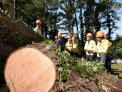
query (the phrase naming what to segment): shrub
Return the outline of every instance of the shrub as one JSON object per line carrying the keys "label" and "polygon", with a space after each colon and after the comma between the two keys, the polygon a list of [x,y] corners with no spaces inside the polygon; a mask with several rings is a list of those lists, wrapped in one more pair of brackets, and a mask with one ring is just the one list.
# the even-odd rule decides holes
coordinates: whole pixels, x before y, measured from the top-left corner
{"label": "shrub", "polygon": [[57,52],[59,56],[59,60],[58,67],[59,73],[60,71],[62,81],[64,81],[68,80],[68,79],[70,75],[70,71],[75,70],[79,72],[81,76],[81,77],[86,78],[90,80],[93,78],[94,78],[95,75],[100,73],[103,72],[104,68],[102,64],[98,62],[94,61],[95,62],[89,62],[84,59],[79,58],[75,56],[71,56],[69,52],[66,51],[60,52],[57,51]]}

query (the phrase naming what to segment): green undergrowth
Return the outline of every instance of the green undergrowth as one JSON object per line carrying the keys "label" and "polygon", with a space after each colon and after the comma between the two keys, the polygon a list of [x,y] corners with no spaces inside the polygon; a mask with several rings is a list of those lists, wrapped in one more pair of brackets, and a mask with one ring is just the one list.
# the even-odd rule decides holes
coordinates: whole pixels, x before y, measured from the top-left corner
{"label": "green undergrowth", "polygon": [[67,51],[60,52],[59,48],[56,52],[58,54],[59,58],[58,71],[60,72],[62,81],[67,81],[69,79],[70,73],[72,70],[78,71],[80,74],[82,78],[86,78],[86,79],[90,80],[94,79],[94,76],[98,74],[101,74],[104,70],[104,68],[102,64],[98,62],[89,62],[82,58],[79,58],[75,56],[71,56],[69,52]]}
{"label": "green undergrowth", "polygon": [[45,40],[41,43],[48,45],[53,45],[53,41],[49,39],[43,39]]}

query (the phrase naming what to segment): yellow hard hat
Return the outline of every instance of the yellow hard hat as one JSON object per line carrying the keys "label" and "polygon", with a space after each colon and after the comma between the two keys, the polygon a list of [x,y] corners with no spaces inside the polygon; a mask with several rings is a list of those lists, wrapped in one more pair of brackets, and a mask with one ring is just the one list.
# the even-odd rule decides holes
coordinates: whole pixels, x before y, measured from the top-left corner
{"label": "yellow hard hat", "polygon": [[41,24],[41,20],[39,19],[37,19],[36,22],[36,24]]}
{"label": "yellow hard hat", "polygon": [[88,38],[89,37],[93,37],[92,33],[87,33]]}
{"label": "yellow hard hat", "polygon": [[97,38],[102,37],[106,36],[105,35],[103,31],[98,31],[96,34],[96,36]]}
{"label": "yellow hard hat", "polygon": [[57,37],[59,36],[55,36],[55,39],[59,38]]}
{"label": "yellow hard hat", "polygon": [[70,35],[68,35],[67,38],[70,39],[73,37]]}
{"label": "yellow hard hat", "polygon": [[75,34],[72,36],[76,38],[77,37]]}

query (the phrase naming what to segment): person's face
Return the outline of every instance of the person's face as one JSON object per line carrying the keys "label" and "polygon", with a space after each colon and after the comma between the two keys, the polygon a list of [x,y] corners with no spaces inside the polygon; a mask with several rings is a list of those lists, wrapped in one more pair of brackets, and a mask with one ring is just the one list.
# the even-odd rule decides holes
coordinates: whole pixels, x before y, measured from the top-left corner
{"label": "person's face", "polygon": [[104,37],[97,37],[97,41],[101,41],[103,38]]}
{"label": "person's face", "polygon": [[68,41],[71,42],[72,41],[71,38],[68,38]]}
{"label": "person's face", "polygon": [[72,37],[72,41],[76,41],[76,38],[74,37]]}
{"label": "person's face", "polygon": [[92,37],[88,36],[86,37],[87,41],[89,41],[93,38]]}
{"label": "person's face", "polygon": [[37,24],[39,23],[35,24],[38,26],[36,27],[41,27],[41,24]]}

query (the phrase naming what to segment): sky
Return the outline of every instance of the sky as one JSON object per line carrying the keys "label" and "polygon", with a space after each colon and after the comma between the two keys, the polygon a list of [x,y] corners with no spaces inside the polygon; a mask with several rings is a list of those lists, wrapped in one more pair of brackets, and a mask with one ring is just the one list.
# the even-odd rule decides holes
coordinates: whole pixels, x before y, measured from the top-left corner
{"label": "sky", "polygon": [[[120,18],[120,19],[116,24],[118,28],[112,35],[112,38],[115,39],[117,34],[121,36],[122,36],[122,9],[121,7],[118,11],[117,9],[117,13]],[[121,2],[122,4],[122,0],[116,0],[117,2]],[[104,32],[107,33],[107,31],[103,29]],[[74,28],[75,30],[77,29],[75,28]],[[61,11],[60,9],[59,11]]]}
{"label": "sky", "polygon": [[[119,18],[120,16],[120,22],[119,20],[117,24],[115,24],[119,27],[118,28],[114,34],[113,32],[112,38],[115,39],[116,38],[116,34],[120,35],[121,37],[122,35],[122,8],[118,10],[118,13],[117,11]],[[117,2],[121,2],[122,4],[122,0],[116,0]]]}
{"label": "sky", "polygon": [[[118,15],[120,18],[120,22],[119,20],[117,24],[115,24],[119,27],[118,28],[115,32],[116,33],[113,33],[112,37],[115,38],[117,33],[118,35],[122,36],[122,7],[119,11],[118,9]],[[122,0],[118,0],[116,1],[121,1],[122,3]]]}

